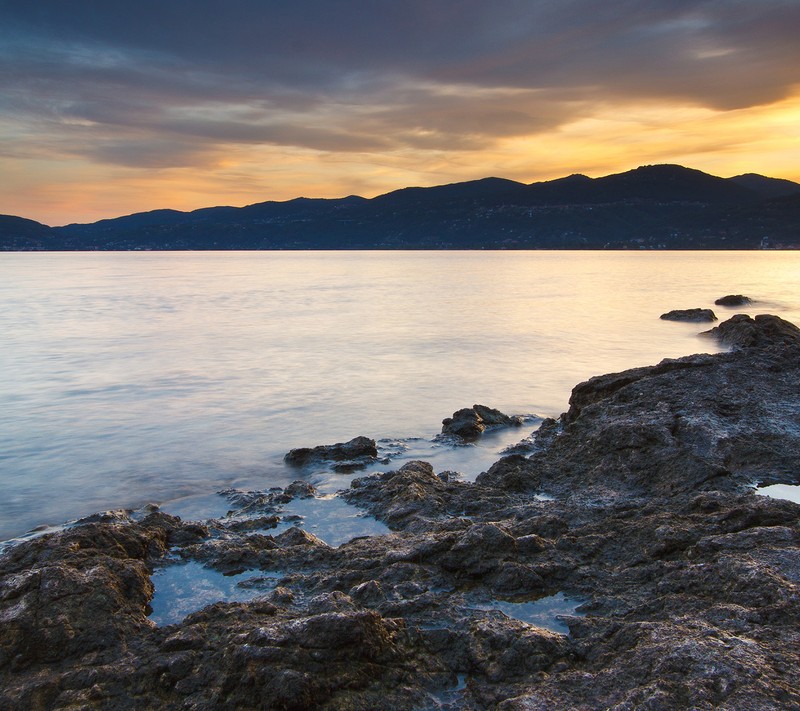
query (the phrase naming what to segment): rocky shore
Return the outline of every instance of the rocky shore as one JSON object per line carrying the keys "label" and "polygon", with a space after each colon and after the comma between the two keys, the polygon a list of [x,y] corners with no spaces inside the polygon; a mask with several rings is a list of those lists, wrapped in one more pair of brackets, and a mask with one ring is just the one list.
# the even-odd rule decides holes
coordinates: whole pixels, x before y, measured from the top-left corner
{"label": "rocky shore", "polygon": [[[341,496],[389,525],[391,534],[357,538],[334,548],[300,527],[268,535],[276,504],[315,495],[309,484],[297,483],[282,491],[228,495],[233,506],[263,520],[263,531],[212,520],[188,523],[159,511],[111,512],[11,547],[0,559],[0,709],[502,709],[800,709],[800,505],[754,494],[753,484],[800,484],[800,330],[774,316],[735,317],[712,330],[733,348],[718,355],[696,355],[592,379],[575,387],[566,414],[542,424],[527,453],[503,457],[473,483],[415,460],[391,472],[358,477]],[[214,603],[176,623],[157,627],[149,618],[153,570],[188,560],[229,575],[259,570],[263,592],[250,602]],[[508,611],[556,599],[565,605],[560,627],[522,620]]]}

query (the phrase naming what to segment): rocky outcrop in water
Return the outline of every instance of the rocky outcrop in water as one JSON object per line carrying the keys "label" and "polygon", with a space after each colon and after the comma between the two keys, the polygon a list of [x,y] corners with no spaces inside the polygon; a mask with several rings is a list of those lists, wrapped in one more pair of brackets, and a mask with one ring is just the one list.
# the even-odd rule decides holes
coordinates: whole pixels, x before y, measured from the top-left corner
{"label": "rocky outcrop in water", "polygon": [[743,295],[726,295],[715,300],[715,305],[719,305],[731,307],[748,305],[752,303],[752,299]]}
{"label": "rocky outcrop in water", "polygon": [[466,441],[471,441],[476,439],[488,429],[511,426],[520,426],[524,419],[519,416],[508,416],[498,410],[477,404],[470,408],[465,408],[457,411],[449,418],[445,418],[442,422],[442,434],[455,436]]}
{"label": "rocky outcrop in water", "polygon": [[732,317],[718,326],[704,333],[715,338],[725,345],[734,348],[768,348],[772,346],[795,346],[800,344],[800,330],[794,325],[778,317],[770,315],[758,315],[754,318],[743,314]]}
{"label": "rocky outcrop in water", "polygon": [[660,319],[665,320],[687,322],[712,322],[718,320],[712,309],[692,308],[692,309],[672,310],[661,315]]}
{"label": "rocky outcrop in water", "polygon": [[287,463],[296,466],[303,466],[331,462],[335,462],[334,469],[341,471],[350,471],[364,467],[377,460],[378,452],[375,440],[363,436],[359,436],[347,442],[328,445],[322,445],[311,448],[299,448],[290,450],[284,458]]}
{"label": "rocky outcrop in water", "polygon": [[[219,521],[188,523],[154,510],[138,521],[121,511],[16,545],[0,558],[0,706],[5,709],[149,708],[170,709],[523,709],[664,708],[771,709],[800,707],[800,574],[800,505],[755,495],[749,486],[756,481],[799,483],[800,413],[797,403],[800,350],[790,326],[771,317],[752,320],[758,337],[745,347],[717,355],[697,355],[591,379],[575,387],[567,413],[540,426],[532,455],[505,456],[472,484],[421,461],[355,480],[343,496],[390,525],[389,535],[356,538],[336,548],[296,527],[277,535],[236,532]],[[231,575],[252,568],[271,580],[254,602],[213,604],[172,625],[157,627],[148,619],[152,571],[177,556]],[[563,605],[561,625],[507,613],[537,601]],[[235,509],[275,503],[253,491],[229,494]],[[300,485],[273,495],[299,497],[313,492]]]}

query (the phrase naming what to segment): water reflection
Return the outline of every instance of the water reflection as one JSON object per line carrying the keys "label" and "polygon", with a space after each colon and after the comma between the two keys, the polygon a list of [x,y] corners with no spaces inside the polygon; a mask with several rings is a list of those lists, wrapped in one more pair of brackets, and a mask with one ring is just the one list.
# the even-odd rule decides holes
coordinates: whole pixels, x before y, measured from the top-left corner
{"label": "water reflection", "polygon": [[580,614],[575,611],[582,603],[566,597],[560,592],[554,595],[528,601],[495,600],[477,605],[477,609],[488,610],[497,610],[509,617],[565,635],[570,634],[567,626],[560,618],[564,616],[574,616]]}
{"label": "water reflection", "polygon": [[755,489],[757,494],[774,498],[786,500],[800,504],[800,485],[794,485],[776,484]]}
{"label": "water reflection", "polygon": [[[554,417],[565,410],[571,387],[590,376],[716,348],[690,324],[666,324],[657,316],[673,308],[710,306],[716,297],[729,293],[748,293],[791,322],[800,320],[796,296],[800,253],[710,253],[490,252],[192,253],[6,253],[0,263],[0,330],[3,334],[0,392],[0,484],[0,540],[44,524],[55,524],[109,508],[130,508],[230,486],[267,487],[291,482],[280,461],[290,448],[347,440],[355,436],[432,438],[450,413],[479,402],[511,414],[531,413]],[[484,455],[480,447],[463,452],[464,462],[434,464],[468,473],[470,454]],[[753,314],[765,309],[757,302],[742,311]]]}
{"label": "water reflection", "polygon": [[156,569],[152,576],[155,592],[151,604],[152,612],[149,618],[159,626],[179,623],[188,615],[216,602],[246,602],[266,594],[275,587],[282,576],[279,572],[247,571],[237,575],[227,576],[193,561],[177,563]]}

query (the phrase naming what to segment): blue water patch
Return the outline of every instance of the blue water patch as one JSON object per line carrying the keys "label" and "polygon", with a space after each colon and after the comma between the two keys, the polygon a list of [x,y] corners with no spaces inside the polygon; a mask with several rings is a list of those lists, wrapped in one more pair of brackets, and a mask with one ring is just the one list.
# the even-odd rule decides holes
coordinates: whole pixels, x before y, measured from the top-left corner
{"label": "blue water patch", "polygon": [[456,676],[454,685],[447,688],[428,693],[437,705],[433,708],[455,708],[450,705],[457,703],[465,690],[467,685],[467,675],[462,673]]}
{"label": "blue water patch", "polygon": [[276,528],[269,532],[277,535],[294,526],[298,526],[315,535],[333,548],[356,537],[382,535],[389,533],[390,529],[382,522],[366,514],[358,508],[348,503],[338,496],[329,495],[303,499],[295,499],[282,507],[281,521]]}
{"label": "blue water patch", "polygon": [[268,520],[273,515],[279,517],[279,522],[275,525],[262,529],[255,527],[249,530],[254,531],[258,530],[270,535],[277,535],[296,525],[312,533],[332,547],[336,547],[356,537],[388,534],[390,530],[386,525],[334,494],[305,498],[296,498],[287,503],[271,507],[267,505],[263,511],[255,510],[244,515],[225,515],[231,508],[231,501],[218,494],[188,497],[165,503],[162,508],[165,512],[179,516],[185,520],[205,520],[213,517],[224,525],[234,523],[245,523],[262,517]]}
{"label": "blue water patch", "polygon": [[565,635],[570,634],[567,625],[561,620],[563,616],[577,616],[576,608],[583,603],[573,599],[566,598],[561,591],[555,595],[527,601],[514,601],[494,600],[474,606],[482,610],[498,610],[507,616],[535,626]]}
{"label": "blue water patch", "polygon": [[794,485],[776,484],[755,489],[757,494],[773,498],[782,499],[794,502],[800,504],[800,485]]}
{"label": "blue water patch", "polygon": [[283,574],[273,572],[249,571],[236,575],[225,575],[193,561],[165,566],[155,570],[152,577],[155,589],[154,596],[150,604],[152,609],[150,619],[160,626],[179,623],[188,615],[216,602],[244,602],[252,600],[267,593],[276,587]]}

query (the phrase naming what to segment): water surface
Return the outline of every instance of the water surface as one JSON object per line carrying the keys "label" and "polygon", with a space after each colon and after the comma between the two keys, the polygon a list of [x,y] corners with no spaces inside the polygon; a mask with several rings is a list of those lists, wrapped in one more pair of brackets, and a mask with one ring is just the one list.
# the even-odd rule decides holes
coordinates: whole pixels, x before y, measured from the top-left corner
{"label": "water surface", "polygon": [[[712,307],[715,297],[741,292],[762,301],[743,310],[714,307],[721,319],[737,312],[770,312],[800,323],[800,254],[788,252],[339,252],[3,253],[0,257],[0,479],[0,539],[102,510],[209,494],[223,488],[284,486],[299,475],[283,466],[282,457],[289,448],[344,441],[358,435],[403,440],[402,458],[426,455],[438,470],[455,468],[472,478],[495,459],[500,449],[531,431],[496,433],[473,448],[436,447],[430,442],[445,415],[479,402],[510,413],[556,416],[566,408],[571,387],[590,376],[716,348],[713,342],[697,336],[703,325],[662,322],[657,316],[673,308]],[[300,473],[328,492],[347,486],[352,476],[310,471]]]}

